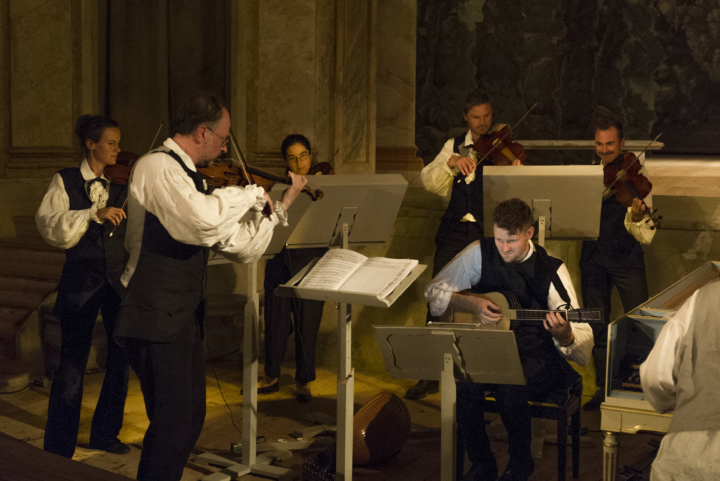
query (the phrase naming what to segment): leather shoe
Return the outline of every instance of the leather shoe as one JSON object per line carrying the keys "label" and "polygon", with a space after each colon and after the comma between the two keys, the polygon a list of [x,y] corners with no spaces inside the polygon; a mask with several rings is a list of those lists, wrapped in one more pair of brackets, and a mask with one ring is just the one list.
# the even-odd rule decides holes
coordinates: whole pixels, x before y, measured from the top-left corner
{"label": "leather shoe", "polygon": [[519,463],[514,463],[512,459],[510,461],[502,476],[496,481],[527,481],[534,469],[534,461],[531,457],[527,462]]}
{"label": "leather shoe", "polygon": [[460,481],[496,481],[498,476],[497,465],[493,462],[493,466],[481,466],[476,463],[473,464],[471,468],[468,472]]}
{"label": "leather shoe", "polygon": [[604,402],[604,391],[606,390],[602,386],[593,396],[582,408],[586,411],[597,411],[600,409],[600,405]]}
{"label": "leather shoe", "polygon": [[439,381],[419,380],[418,383],[407,391],[404,397],[412,400],[425,398],[429,394],[439,393]]}
{"label": "leather shoe", "polygon": [[263,394],[274,393],[279,391],[279,383],[277,380],[275,383],[267,386],[257,388],[257,393],[259,394]]}
{"label": "leather shoe", "polygon": [[311,401],[312,397],[311,393],[309,389],[306,385],[304,386],[300,384],[296,383],[296,400],[301,403],[307,403]]}
{"label": "leather shoe", "polygon": [[108,452],[112,454],[122,455],[126,454],[130,452],[130,447],[118,440],[117,440],[108,444],[103,444],[91,443],[90,446],[91,449],[102,450]]}

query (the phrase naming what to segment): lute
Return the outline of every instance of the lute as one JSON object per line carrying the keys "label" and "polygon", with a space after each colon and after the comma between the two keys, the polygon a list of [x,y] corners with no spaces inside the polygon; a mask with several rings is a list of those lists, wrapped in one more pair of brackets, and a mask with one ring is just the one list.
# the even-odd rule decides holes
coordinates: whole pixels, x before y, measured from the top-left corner
{"label": "lute", "polygon": [[441,319],[442,323],[452,323],[473,324],[482,329],[495,330],[514,330],[522,322],[542,322],[550,312],[558,312],[569,322],[597,323],[603,322],[601,309],[544,310],[528,309],[521,308],[516,296],[510,292],[493,292],[480,294],[464,290],[461,294],[486,299],[500,307],[501,319],[496,325],[483,324],[473,312],[454,309],[448,309]]}

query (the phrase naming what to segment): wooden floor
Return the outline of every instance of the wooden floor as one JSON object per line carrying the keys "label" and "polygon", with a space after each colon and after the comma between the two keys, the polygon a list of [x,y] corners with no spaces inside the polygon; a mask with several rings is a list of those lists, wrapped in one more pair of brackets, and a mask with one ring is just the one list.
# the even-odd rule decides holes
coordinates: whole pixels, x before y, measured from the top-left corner
{"label": "wooden floor", "polygon": [[[215,378],[212,365],[207,363],[207,416],[202,434],[184,472],[183,481],[198,480],[217,469],[193,463],[194,456],[202,452],[228,453],[231,443],[241,442],[240,428],[242,424],[241,368],[236,354],[214,363]],[[440,396],[436,394],[419,401],[406,401],[413,425],[413,435],[398,455],[383,463],[355,471],[353,478],[360,481],[439,480],[440,462],[439,428],[440,424]],[[131,454],[121,456],[88,449],[89,432],[93,409],[99,395],[103,373],[86,375],[80,431],[75,460],[135,479],[143,435],[148,425],[138,381],[132,373],[123,428],[119,438],[131,446]],[[259,395],[258,434],[266,437],[268,442],[291,438],[289,434],[299,427],[313,425],[307,419],[315,413],[335,414],[335,373],[325,369],[318,369],[318,380],[310,385],[315,399],[309,404],[299,404],[294,397],[293,369],[283,370],[280,392],[269,395]],[[38,447],[42,447],[47,410],[48,392],[39,388],[30,388],[18,393],[0,395],[0,431]],[[584,481],[602,480],[602,436],[600,432],[600,414],[583,412],[582,425],[588,428],[592,445],[581,449],[580,479]],[[390,391],[401,397],[414,382],[392,380],[387,373],[358,373],[355,381],[356,409],[380,391]],[[658,437],[650,434],[620,435],[620,465],[633,463],[648,451],[648,441]],[[556,445],[545,443],[542,460],[536,460],[536,469],[531,479],[536,481],[557,479]],[[501,472],[508,460],[507,443],[501,440],[493,440],[492,444]],[[283,466],[299,468],[303,461],[318,453],[318,449],[309,449],[284,462]],[[501,423],[496,415],[488,415],[493,427]],[[246,475],[241,480],[265,479],[258,476]],[[548,431],[555,431],[554,422],[547,422]],[[568,480],[572,478],[568,463]]]}

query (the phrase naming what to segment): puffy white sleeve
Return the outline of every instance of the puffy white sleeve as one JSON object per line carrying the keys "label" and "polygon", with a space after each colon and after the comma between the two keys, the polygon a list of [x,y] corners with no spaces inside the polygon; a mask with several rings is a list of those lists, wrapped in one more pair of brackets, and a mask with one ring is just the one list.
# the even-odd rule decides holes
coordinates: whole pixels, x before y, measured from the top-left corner
{"label": "puffy white sleeve", "polygon": [[57,172],[52,180],[50,185],[35,216],[36,226],[42,237],[52,246],[64,249],[68,249],[76,245],[88,229],[89,224],[91,220],[101,223],[95,214],[98,206],[94,205],[88,209],[80,210],[69,210],[69,198],[65,190],[62,178]]}
{"label": "puffy white sleeve", "polygon": [[[573,343],[565,347],[561,346],[558,340],[553,338],[555,346],[558,351],[563,357],[580,365],[586,365],[590,358],[594,344],[594,339],[591,327],[588,323],[570,322],[574,337]],[[578,304],[577,297],[566,265],[563,263],[558,270],[557,273],[570,298],[572,308],[577,308]],[[548,296],[548,305],[550,309],[556,309],[565,304],[553,284],[551,283]]]}
{"label": "puffy white sleeve", "polygon": [[694,308],[697,292],[685,303],[664,326],[653,348],[647,358],[640,367],[640,379],[646,398],[656,411],[663,413],[675,410],[677,382],[676,362],[680,353],[682,342],[687,332]]}
{"label": "puffy white sleeve", "polygon": [[459,171],[456,169],[452,169],[447,166],[447,161],[454,155],[453,150],[454,139],[450,139],[444,145],[440,152],[433,161],[422,169],[421,174],[421,179],[426,190],[444,197],[448,195],[452,187],[452,181],[454,177]]}
{"label": "puffy white sleeve", "polygon": [[265,204],[264,190],[258,186],[239,187],[235,186],[216,189],[210,196],[198,192],[189,176],[181,168],[173,166],[160,167],[156,180],[147,181],[148,176],[143,176],[141,182],[131,182],[133,194],[147,210],[157,216],[161,223],[175,240],[188,244],[211,247],[226,257],[239,262],[252,262],[261,256],[271,239],[274,226],[280,221],[276,212],[268,218],[262,216],[261,211]]}
{"label": "puffy white sleeve", "polygon": [[435,276],[425,290],[425,298],[429,303],[430,311],[433,316],[440,316],[446,311],[453,293],[469,289],[473,285],[478,283],[481,277],[482,253],[480,241],[475,241],[469,245],[462,251]]}

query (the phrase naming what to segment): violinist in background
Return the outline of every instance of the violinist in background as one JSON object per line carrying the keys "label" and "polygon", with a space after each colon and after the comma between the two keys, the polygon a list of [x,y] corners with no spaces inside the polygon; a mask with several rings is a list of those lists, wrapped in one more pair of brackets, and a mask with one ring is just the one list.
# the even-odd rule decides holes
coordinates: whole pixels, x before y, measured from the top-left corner
{"label": "violinist in background", "polygon": [[[614,195],[603,201],[601,210],[600,233],[597,241],[583,241],[580,263],[584,308],[599,307],[603,309],[604,324],[592,324],[595,341],[593,356],[596,374],[596,383],[600,388],[591,400],[585,404],[584,410],[598,410],[603,401],[606,372],[607,326],[610,320],[612,286],[617,288],[625,313],[648,299],[648,293],[643,250],[640,244],[650,244],[655,234],[646,205],[651,205],[652,197],[650,193],[644,200],[634,198],[631,206],[622,205]],[[624,154],[623,150],[625,142],[622,123],[615,119],[601,117],[596,121],[595,140],[596,151],[606,172],[610,169],[610,177],[628,178],[628,172],[623,171]],[[649,185],[647,171],[643,166],[634,174]]]}
{"label": "violinist in background", "polygon": [[97,316],[100,310],[108,339],[106,367],[102,388],[91,425],[90,447],[116,454],[127,454],[131,449],[119,440],[127,391],[129,365],[124,352],[112,339],[121,297],[124,292],[120,279],[127,257],[124,241],[126,214],[121,208],[127,196],[127,185],[110,184],[104,170],[115,164],[118,156],[121,133],[116,122],[108,117],[84,115],[76,123],[75,134],[84,157],[79,166],[63,169],[56,173],[35,217],[38,231],[49,244],[66,250],[66,259],[58,287],[54,313],[60,321],[62,340],[59,366],[52,381],[44,443],[44,450],[69,458],[73,456],[79,428],[84,375]]}
{"label": "violinist in background", "polygon": [[[435,237],[436,248],[433,263],[432,277],[434,277],[463,249],[471,243],[483,237],[483,190],[482,167],[496,164],[488,157],[478,164],[478,160],[484,156],[473,149],[477,141],[505,128],[506,124],[492,124],[493,109],[488,94],[481,90],[475,90],[467,96],[463,109],[463,116],[468,125],[468,132],[447,141],[440,152],[432,162],[422,169],[421,178],[425,189],[445,198],[450,193],[450,201]],[[439,381],[421,380],[406,392],[405,399],[419,399],[439,391]],[[428,312],[426,322],[434,322],[438,320]],[[512,165],[521,165],[521,159],[510,160]]]}
{"label": "violinist in background", "polygon": [[[150,423],[143,441],[143,448],[137,475],[138,480],[179,481],[189,455],[202,431],[206,411],[204,332],[206,266],[210,248],[234,262],[251,263],[259,259],[267,247],[277,224],[287,225],[287,210],[307,182],[304,177],[290,173],[292,185],[284,192],[282,200],[272,203],[262,187],[255,185],[224,187],[208,193],[202,176],[196,168],[209,165],[226,149],[230,139],[230,116],[223,100],[213,93],[199,93],[184,103],[172,118],[172,136],[164,141],[163,146],[141,157],[133,168],[128,195],[129,221],[126,238],[130,257],[121,280],[128,290],[121,303],[115,335],[117,341],[126,344],[128,356],[140,382]],[[270,204],[269,215],[262,214],[266,204]],[[249,211],[250,220],[239,222]]]}
{"label": "violinist in background", "polygon": [[[312,399],[308,384],[315,380],[315,359],[317,339],[325,302],[274,296],[273,292],[278,286],[287,282],[311,261],[317,257],[322,257],[329,249],[325,247],[315,248],[289,249],[286,248],[269,260],[266,265],[264,286],[265,294],[265,377],[258,382],[258,393],[270,393],[279,391],[279,378],[281,371],[281,364],[285,357],[288,338],[294,332],[296,372],[296,399],[300,402],[308,402]],[[289,171],[299,175],[316,175],[324,170],[328,173],[333,173],[327,162],[312,166],[313,154],[309,140],[302,135],[292,134],[285,138],[280,147]]]}

